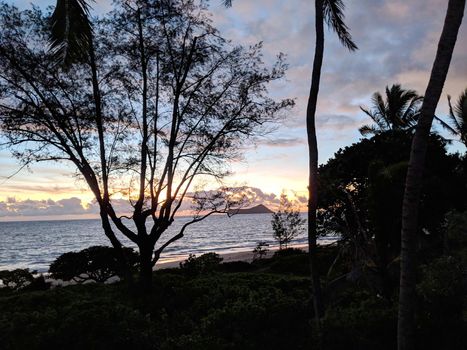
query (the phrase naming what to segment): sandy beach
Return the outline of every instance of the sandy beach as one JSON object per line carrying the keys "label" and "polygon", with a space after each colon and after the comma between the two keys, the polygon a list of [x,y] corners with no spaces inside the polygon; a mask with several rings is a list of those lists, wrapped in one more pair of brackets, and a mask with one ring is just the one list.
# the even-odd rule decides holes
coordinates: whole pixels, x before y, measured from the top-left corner
{"label": "sandy beach", "polygon": [[[251,263],[254,256],[253,249],[243,251],[233,252],[219,254],[225,264],[225,262],[243,261]],[[178,268],[180,263],[187,259],[189,255],[178,257],[172,260],[164,261],[156,264],[155,269],[156,270],[168,268]],[[269,246],[267,253],[262,258],[270,258],[278,249],[279,251],[279,246]],[[302,249],[307,251],[309,245],[305,244],[292,244],[287,247],[292,248]]]}

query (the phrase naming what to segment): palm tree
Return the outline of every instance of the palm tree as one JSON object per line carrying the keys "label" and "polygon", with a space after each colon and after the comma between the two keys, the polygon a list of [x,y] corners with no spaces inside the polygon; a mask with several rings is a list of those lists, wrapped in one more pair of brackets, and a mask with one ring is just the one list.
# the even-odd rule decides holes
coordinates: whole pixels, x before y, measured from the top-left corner
{"label": "palm tree", "polygon": [[[344,21],[344,11],[345,7],[342,0],[315,0],[315,28],[316,34],[315,51],[313,63],[312,78],[307,106],[306,115],[308,141],[309,159],[308,208],[308,236],[309,254],[315,316],[317,319],[321,318],[324,312],[324,308],[320,284],[320,278],[317,268],[316,258],[317,236],[317,202],[318,186],[317,182],[318,168],[318,152],[315,119],[317,102],[324,51],[324,22],[336,33],[340,41],[348,50],[353,51],[358,49],[351,36],[348,27]],[[223,4],[228,7],[232,6],[232,0],[222,0]]]}
{"label": "palm tree", "polygon": [[324,308],[320,284],[320,278],[317,268],[316,258],[317,236],[317,225],[318,185],[317,181],[318,171],[318,151],[316,133],[316,110],[324,51],[324,22],[335,31],[339,39],[344,46],[351,51],[355,51],[357,47],[353,41],[347,26],[344,22],[344,3],[340,0],[315,0],[315,21],[316,39],[311,84],[306,113],[309,159],[308,210],[308,234],[309,254],[315,316],[318,319],[322,317],[324,312]]}
{"label": "palm tree", "polygon": [[402,213],[401,248],[401,263],[398,322],[398,350],[411,350],[415,348],[415,315],[416,293],[416,254],[419,206],[424,165],[430,131],[433,122],[435,110],[440,98],[449,68],[458,33],[462,20],[466,0],[449,0],[446,16],[430,78],[425,94],[412,144],[410,157],[406,179]]}
{"label": "palm tree", "polygon": [[402,88],[400,84],[395,84],[390,87],[386,86],[385,92],[386,101],[379,92],[375,92],[372,97],[372,102],[373,106],[370,108],[360,106],[361,110],[374,121],[374,124],[362,126],[359,130],[362,136],[375,135],[388,130],[404,130],[411,129],[416,125],[416,121],[419,113],[423,97],[419,96],[414,90],[406,90]]}
{"label": "palm tree", "polygon": [[467,87],[459,97],[455,106],[453,107],[451,103],[451,97],[452,96],[448,95],[449,113],[450,124],[446,123],[446,129],[451,132],[454,136],[459,137],[460,141],[467,147]]}

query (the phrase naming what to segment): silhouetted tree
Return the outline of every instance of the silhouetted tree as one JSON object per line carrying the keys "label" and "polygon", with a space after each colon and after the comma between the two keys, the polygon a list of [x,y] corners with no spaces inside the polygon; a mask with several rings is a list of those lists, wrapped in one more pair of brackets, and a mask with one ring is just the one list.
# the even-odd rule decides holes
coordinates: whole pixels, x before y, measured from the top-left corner
{"label": "silhouetted tree", "polygon": [[[400,238],[402,203],[404,184],[411,145],[411,135],[402,130],[395,130],[381,133],[370,138],[365,138],[354,144],[339,150],[326,164],[320,166],[319,173],[320,198],[319,203],[319,228],[321,233],[337,232],[340,236],[341,257],[346,259],[350,264],[349,269],[369,273],[377,292],[388,297],[392,295],[398,285],[395,262],[400,253]],[[423,201],[421,207],[421,219],[417,233],[425,256],[440,255],[442,248],[444,219],[447,212],[454,210],[463,210],[466,205],[467,192],[465,186],[465,175],[462,171],[462,161],[459,155],[446,153],[446,141],[433,133],[429,139],[429,148],[424,178],[422,182]]]}
{"label": "silhouetted tree", "polygon": [[415,328],[416,282],[416,248],[420,196],[429,135],[437,105],[445,82],[456,41],[458,32],[461,24],[465,6],[465,0],[449,0],[446,16],[430,78],[424,97],[419,118],[413,140],[408,168],[403,202],[401,240],[401,265],[398,326],[398,350],[407,350],[415,348]]}
{"label": "silhouetted tree", "polygon": [[[113,247],[123,253],[122,244],[116,233],[122,234],[138,246],[140,255],[140,279],[144,290],[151,289],[152,269],[167,246],[183,237],[186,228],[214,213],[224,213],[242,201],[242,194],[224,187],[217,191],[191,193],[197,179],[215,178],[219,180],[229,173],[227,163],[241,155],[240,147],[265,131],[270,122],[275,122],[294,102],[290,100],[275,101],[267,96],[266,84],[283,77],[286,67],[281,54],[273,67],[267,68],[261,61],[261,44],[249,47],[233,46],[221,37],[208,18],[204,4],[189,0],[176,1],[116,2],[114,11],[102,19],[93,22],[92,42],[88,42],[89,55],[63,69],[57,66],[58,50],[48,51],[49,21],[38,9],[21,12],[9,5],[3,4],[0,11],[1,32],[0,37],[0,127],[8,146],[25,165],[32,162],[53,161],[71,161],[94,195],[98,205],[103,228]],[[162,235],[172,223],[185,198],[191,200],[195,214],[174,236],[166,238]],[[118,194],[129,199],[128,210],[118,213],[113,200]]]}
{"label": "silhouetted tree", "polygon": [[321,294],[320,279],[316,265],[317,229],[317,224],[316,220],[318,199],[318,151],[316,134],[315,117],[324,51],[324,21],[335,31],[339,39],[344,46],[351,51],[358,49],[353,41],[344,20],[344,3],[340,0],[315,0],[315,23],[316,39],[311,84],[307,106],[306,115],[308,141],[309,159],[308,206],[308,237],[311,275],[313,290],[313,296],[315,312],[316,317],[319,318],[323,315],[324,307]]}
{"label": "silhouetted tree", "polygon": [[389,130],[404,130],[411,129],[416,123],[417,117],[423,98],[417,94],[414,90],[406,90],[402,88],[400,84],[396,84],[389,87],[387,85],[385,91],[386,101],[379,92],[375,92],[372,97],[372,105],[371,109],[361,106],[360,109],[375,122],[373,125],[364,125],[359,130],[363,136],[374,135]]}
{"label": "silhouetted tree", "polygon": [[304,230],[304,225],[306,220],[302,219],[301,215],[298,209],[294,208],[293,202],[288,199],[284,192],[280,197],[280,205],[278,211],[272,214],[272,220],[273,236],[279,243],[281,250],[284,245],[286,249],[289,243]]}

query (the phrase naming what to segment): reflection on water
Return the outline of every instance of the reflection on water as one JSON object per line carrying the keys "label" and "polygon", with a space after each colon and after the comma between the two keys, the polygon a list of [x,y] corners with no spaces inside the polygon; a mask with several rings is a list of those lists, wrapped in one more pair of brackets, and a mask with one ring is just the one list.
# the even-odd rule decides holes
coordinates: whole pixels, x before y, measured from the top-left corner
{"label": "reflection on water", "polygon": [[[24,222],[0,222],[0,269],[25,268],[35,269],[41,272],[47,271],[50,263],[58,256],[66,252],[80,250],[93,245],[110,245],[103,233],[99,220],[75,220],[73,221],[46,221]],[[184,256],[188,254],[200,254],[212,251],[219,253],[252,250],[259,241],[273,242],[271,223],[271,214],[252,214],[250,215],[237,215],[232,217],[222,216],[212,216],[187,228],[184,238],[167,247],[160,261],[172,260],[178,256]],[[163,243],[178,231],[190,218],[176,218],[173,224],[161,238],[159,243]],[[293,241],[296,243],[306,243],[306,235],[302,234]],[[136,246],[123,237],[120,237],[126,246]]]}

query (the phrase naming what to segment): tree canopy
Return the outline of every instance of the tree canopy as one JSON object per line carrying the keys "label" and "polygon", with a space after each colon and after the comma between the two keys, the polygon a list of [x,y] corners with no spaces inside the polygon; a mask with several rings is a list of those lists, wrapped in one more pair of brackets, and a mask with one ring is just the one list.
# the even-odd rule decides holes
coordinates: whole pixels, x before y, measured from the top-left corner
{"label": "tree canopy", "polygon": [[[37,8],[21,11],[11,5],[1,4],[0,21],[3,30],[0,34],[0,124],[5,143],[24,164],[45,161],[65,161],[74,164],[80,177],[85,180],[98,202],[105,232],[115,247],[121,246],[110,221],[119,232],[138,245],[147,265],[155,264],[161,252],[173,241],[181,238],[186,227],[215,212],[226,212],[232,204],[239,204],[240,196],[225,187],[220,193],[208,192],[192,194],[197,178],[212,177],[219,180],[229,173],[228,162],[241,156],[242,147],[263,133],[293,105],[293,100],[276,101],[268,96],[267,84],[283,77],[287,66],[281,53],[271,67],[262,62],[261,43],[247,47],[235,45],[223,38],[210,21],[204,2],[188,0],[138,2],[116,1],[112,12],[100,19],[93,19],[92,45],[83,49],[89,49],[90,60],[80,60],[63,68],[57,65],[56,56],[64,48],[49,50],[50,16]],[[194,202],[195,216],[177,235],[169,239],[154,252],[154,246],[171,223],[187,195]],[[119,196],[128,199],[130,205],[127,213],[117,213],[111,201]],[[152,223],[147,230],[146,221],[150,217]],[[127,218],[133,221],[135,229],[127,223]]]}

